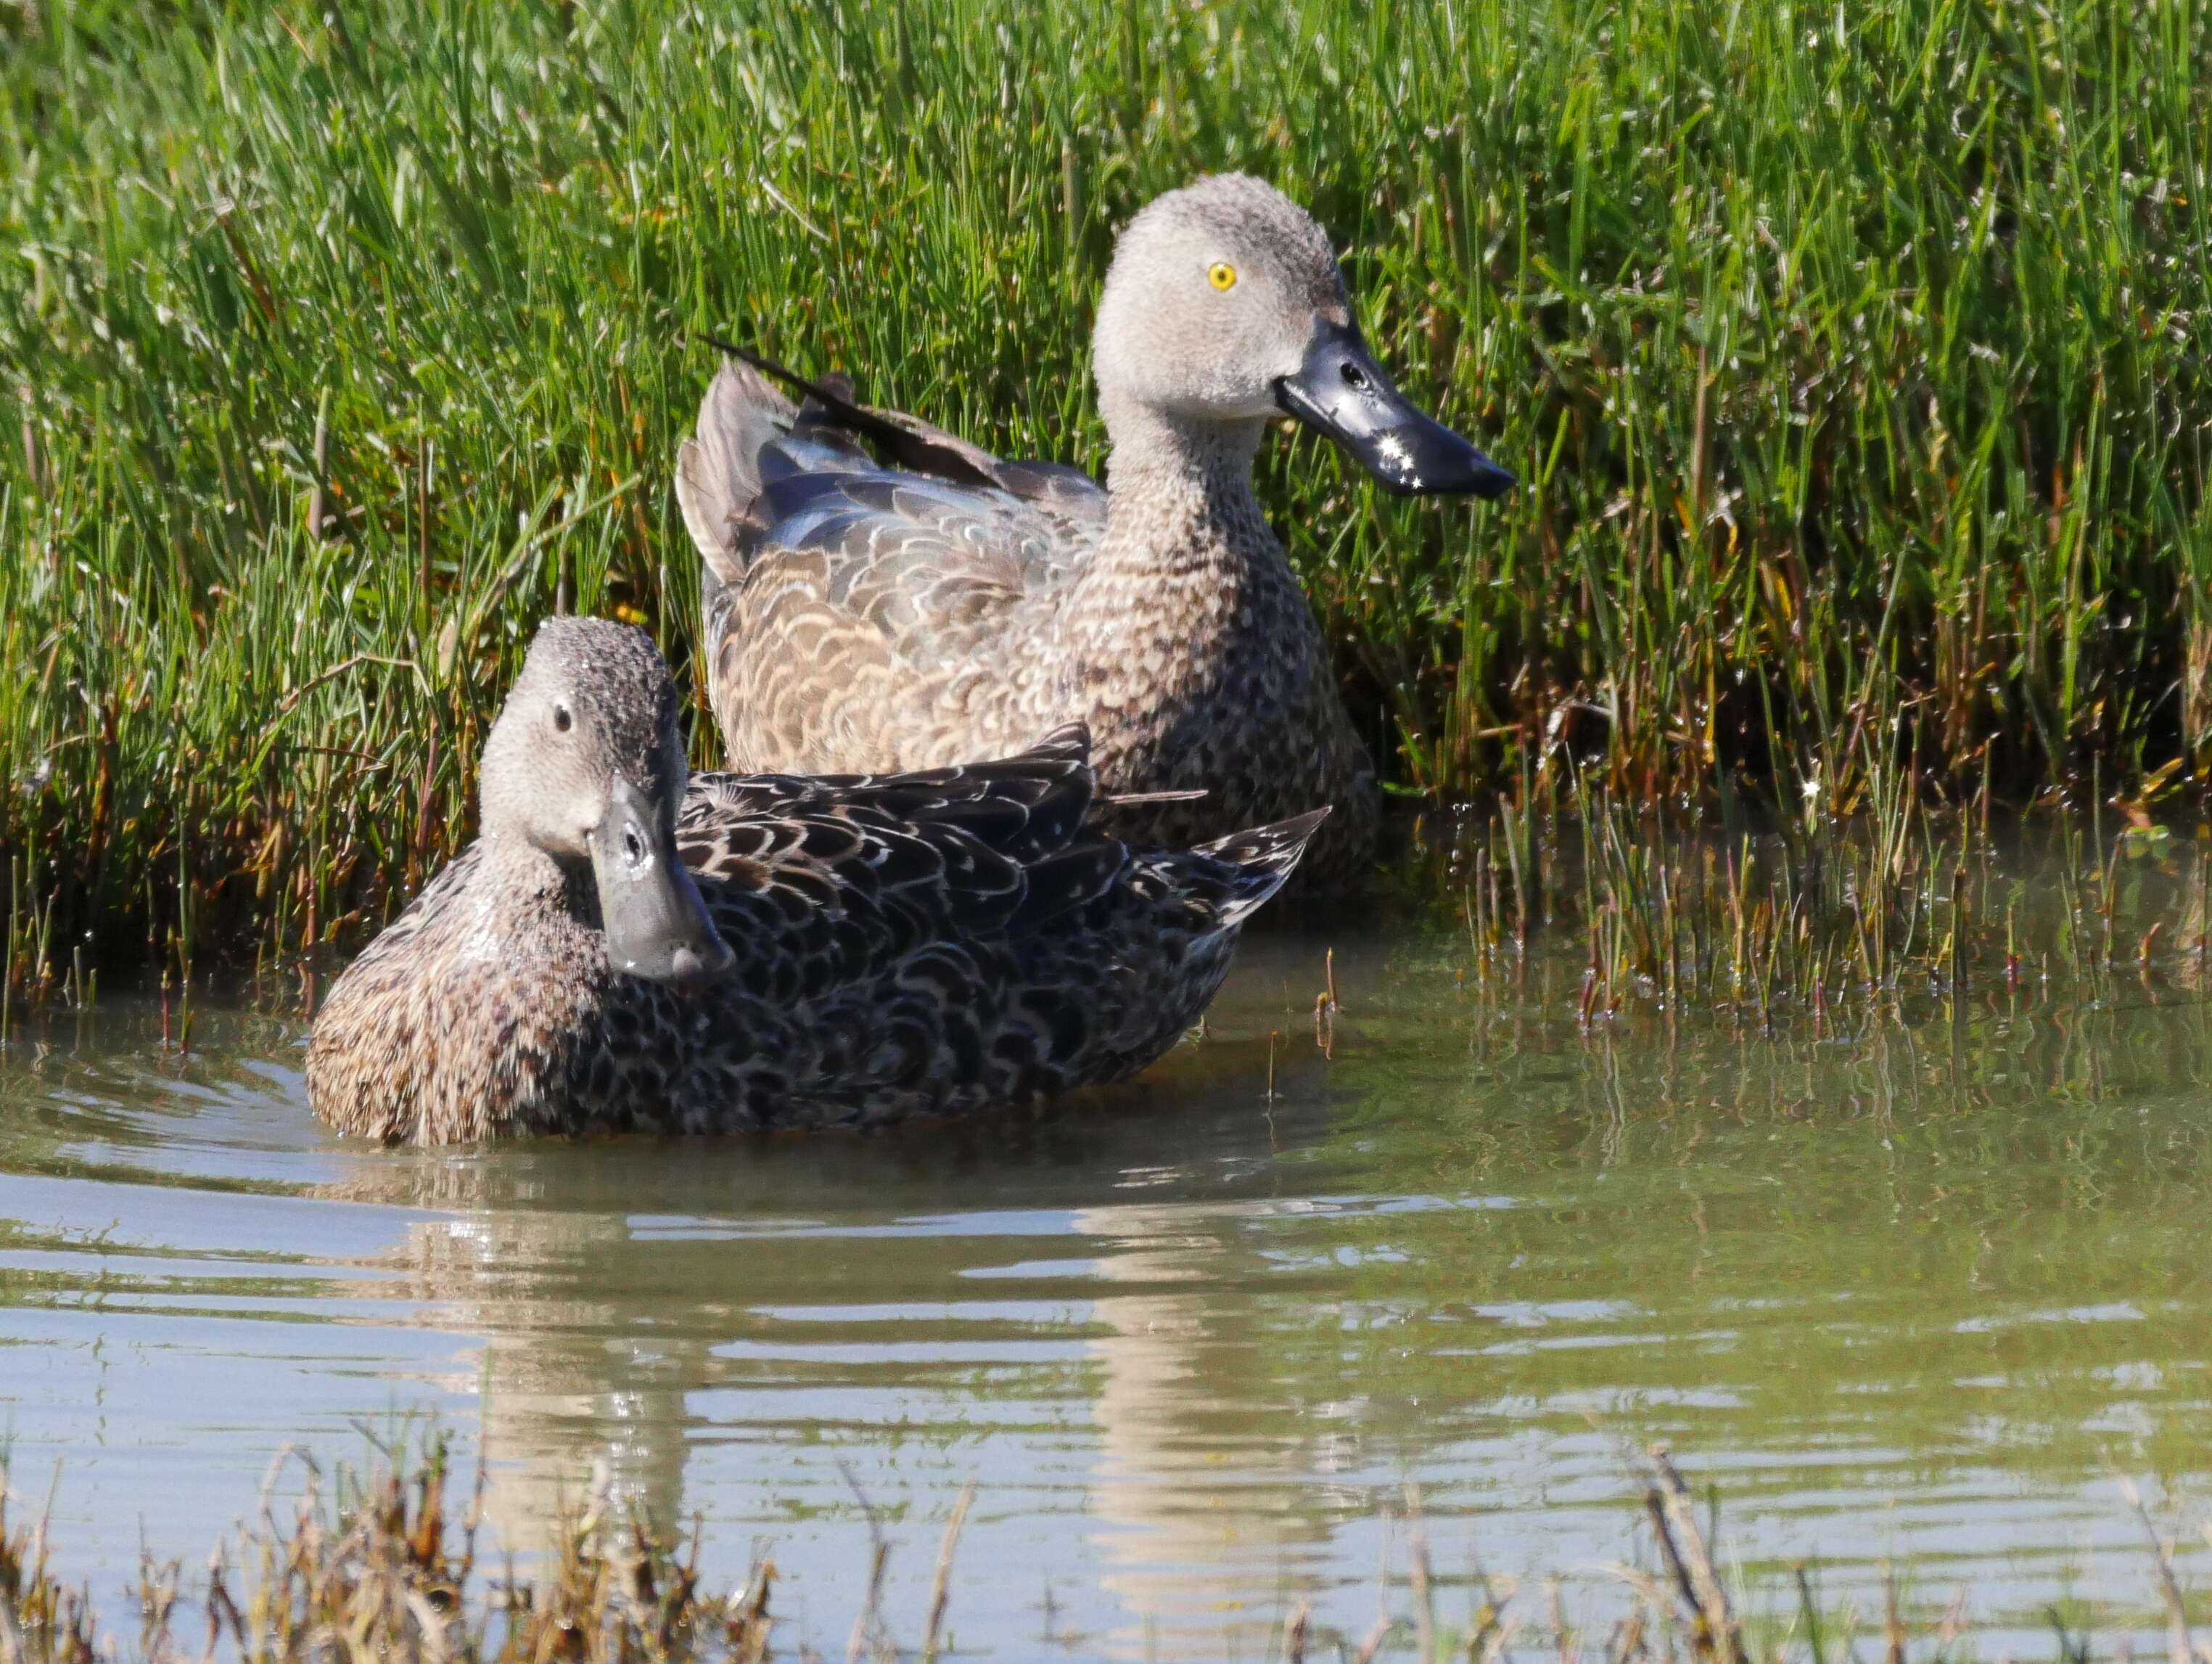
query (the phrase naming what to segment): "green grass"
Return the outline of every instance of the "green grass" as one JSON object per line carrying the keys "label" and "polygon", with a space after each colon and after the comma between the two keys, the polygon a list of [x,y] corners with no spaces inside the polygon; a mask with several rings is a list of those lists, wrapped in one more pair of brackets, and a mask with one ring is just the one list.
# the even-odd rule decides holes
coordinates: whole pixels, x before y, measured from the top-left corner
{"label": "green grass", "polygon": [[[1030,4],[445,4],[362,0],[212,5],[0,0],[0,807],[15,970],[298,948],[379,916],[465,832],[471,760],[532,622],[557,601],[643,617],[685,666],[696,580],[667,482],[712,360],[683,331],[734,333],[1006,449],[1102,464],[1087,384],[1086,325],[1115,226],[1145,198],[1206,168],[1246,168],[1284,184],[1345,244],[1362,315],[1401,379],[1525,477],[1501,506],[1390,504],[1309,441],[1272,449],[1266,486],[1379,752],[1407,787],[1459,796],[1576,749],[1621,800],[1820,784],[1849,813],[1910,757],[1914,789],[2034,796],[2181,783],[2212,764],[2212,530],[2205,490],[2212,371],[2212,9],[2198,0],[1457,1],[1420,7]],[[334,538],[307,527],[319,480]]]}

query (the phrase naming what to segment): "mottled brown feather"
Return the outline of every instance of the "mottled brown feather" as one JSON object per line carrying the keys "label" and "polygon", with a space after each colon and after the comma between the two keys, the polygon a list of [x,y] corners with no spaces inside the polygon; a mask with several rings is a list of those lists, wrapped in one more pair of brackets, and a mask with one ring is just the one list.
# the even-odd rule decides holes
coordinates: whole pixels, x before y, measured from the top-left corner
{"label": "mottled brown feather", "polygon": [[610,969],[590,879],[533,851],[478,843],[463,852],[341,976],[318,1016],[307,1058],[310,1100],[339,1130],[397,1143],[446,1143],[523,1134],[624,1129],[694,1133],[877,1125],[908,1117],[969,1112],[1125,1077],[1156,1060],[1198,1019],[1225,972],[1239,924],[1294,868],[1317,818],[1255,832],[1224,852],[1135,853],[1090,823],[1096,783],[1081,729],[1066,729],[1024,755],[988,764],[883,777],[704,775],[693,779],[678,820],[678,846],[736,964],[727,975],[699,991],[681,991]]}
{"label": "mottled brown feather", "polygon": [[[678,497],[707,567],[704,619],[710,700],[733,769],[906,770],[1014,750],[1062,722],[1088,724],[1103,787],[1117,795],[1203,790],[1202,799],[1128,808],[1113,818],[1124,832],[1172,845],[1334,805],[1301,875],[1316,885],[1340,886],[1364,872],[1379,814],[1376,772],[1344,707],[1326,641],[1251,489],[1252,455],[1261,430],[1238,376],[1280,344],[1277,332],[1211,345],[1204,306],[1160,306],[1174,282],[1205,291],[1203,258],[1186,273],[1174,261],[1213,243],[1252,249],[1248,290],[1269,281],[1300,341],[1313,318],[1347,316],[1340,275],[1320,229],[1265,185],[1228,175],[1156,201],[1124,236],[1101,309],[1097,365],[1114,451],[1107,489],[1074,468],[999,459],[914,417],[855,404],[842,385],[793,403],[750,363],[732,361],[714,378],[678,461]],[[1195,403],[1228,415],[1197,420]]]}

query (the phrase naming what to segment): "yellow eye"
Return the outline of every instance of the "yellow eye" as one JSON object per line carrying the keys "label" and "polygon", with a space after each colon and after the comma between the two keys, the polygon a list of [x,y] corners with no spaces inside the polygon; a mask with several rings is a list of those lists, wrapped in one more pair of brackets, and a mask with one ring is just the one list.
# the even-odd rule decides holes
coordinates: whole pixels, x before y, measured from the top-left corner
{"label": "yellow eye", "polygon": [[1208,277],[1212,287],[1218,291],[1226,291],[1232,288],[1237,281],[1237,274],[1234,266],[1225,262],[1216,262],[1209,269]]}

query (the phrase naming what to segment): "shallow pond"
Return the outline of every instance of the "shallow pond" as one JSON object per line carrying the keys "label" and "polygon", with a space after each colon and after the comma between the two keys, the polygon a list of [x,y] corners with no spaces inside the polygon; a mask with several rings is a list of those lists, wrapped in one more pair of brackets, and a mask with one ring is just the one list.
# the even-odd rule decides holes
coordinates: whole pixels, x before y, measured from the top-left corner
{"label": "shallow pond", "polygon": [[[51,1533],[59,1561],[119,1606],[142,1542],[192,1567],[253,1499],[280,1445],[358,1458],[370,1429],[427,1414],[489,1460],[492,1526],[525,1550],[595,1465],[663,1516],[704,1516],[714,1567],[734,1576],[765,1541],[780,1568],[783,1643],[839,1650],[865,1584],[871,1505],[893,1544],[886,1602],[894,1630],[916,1636],[943,1521],[969,1481],[977,1495],[953,1574],[951,1630],[971,1655],[1257,1657],[1296,1599],[1357,1637],[1406,1563],[1403,1485],[1416,1481],[1447,1620],[1462,1612],[1471,1570],[1568,1576],[1568,1604],[1605,1601],[1603,1566],[1640,1552],[1630,1449],[1662,1438],[1722,1494],[1723,1534],[1752,1575],[1813,1558],[1826,1600],[1875,1613],[1887,1561],[1925,1612],[1963,1586],[1985,1651],[2051,1649],[2045,1608],[2059,1595],[2149,1614],[2148,1566],[2115,1476],[2127,1472],[2186,1540],[2212,1503],[2212,1263],[2203,1246],[2212,1173],[2212,1009],[2167,987],[2074,1005],[2033,989],[1972,999],[1958,1019],[1833,1038],[1740,1036],[1711,1022],[1577,1027],[1571,960],[1509,1000],[1464,988],[1445,930],[1285,934],[1255,937],[1205,1033],[1135,1086],[1042,1115],[867,1138],[718,1144],[624,1141],[430,1154],[381,1151],[325,1136],[305,1107],[298,1021],[200,1010],[187,1056],[164,1047],[158,1009],[125,997],[18,1026],[0,1059],[0,1414],[19,1494],[41,1497],[58,1465]],[[1345,1006],[1325,1056],[1312,1015],[1330,945]]]}

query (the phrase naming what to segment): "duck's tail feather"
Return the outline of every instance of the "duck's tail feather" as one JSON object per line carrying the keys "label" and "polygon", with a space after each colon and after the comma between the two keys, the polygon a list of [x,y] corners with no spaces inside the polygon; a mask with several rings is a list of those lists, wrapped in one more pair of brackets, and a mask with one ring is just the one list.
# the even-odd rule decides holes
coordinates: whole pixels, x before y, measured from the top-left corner
{"label": "duck's tail feather", "polygon": [[1126,808],[1194,802],[1206,797],[1210,794],[1204,789],[1125,793],[1101,793],[1095,801],[1102,807]]}
{"label": "duck's tail feather", "polygon": [[1312,837],[1332,811],[1324,808],[1290,820],[1243,831],[1200,846],[1196,851],[1237,869],[1221,907],[1221,922],[1225,928],[1237,926],[1273,896],[1292,875]]}
{"label": "duck's tail feather", "polygon": [[1014,756],[1013,761],[1033,758],[1089,765],[1092,742],[1087,722],[1078,721],[1060,725]]}
{"label": "duck's tail feather", "polygon": [[1061,474],[1080,471],[1056,469],[1050,465],[1024,465],[1022,481],[1010,480],[1001,460],[969,442],[905,412],[878,408],[860,403],[851,378],[835,371],[818,379],[810,378],[755,350],[711,335],[699,334],[695,338],[728,355],[734,363],[781,385],[804,401],[798,410],[800,425],[842,430],[872,440],[892,467],[932,475],[964,485],[1008,490],[1025,498],[1051,488]]}
{"label": "duck's tail feather", "polygon": [[677,493],[686,526],[714,581],[733,586],[744,577],[746,552],[743,533],[763,488],[760,458],[763,448],[792,429],[796,413],[790,401],[749,363],[732,362],[722,366],[702,401],[696,435],[679,446],[676,472]]}

